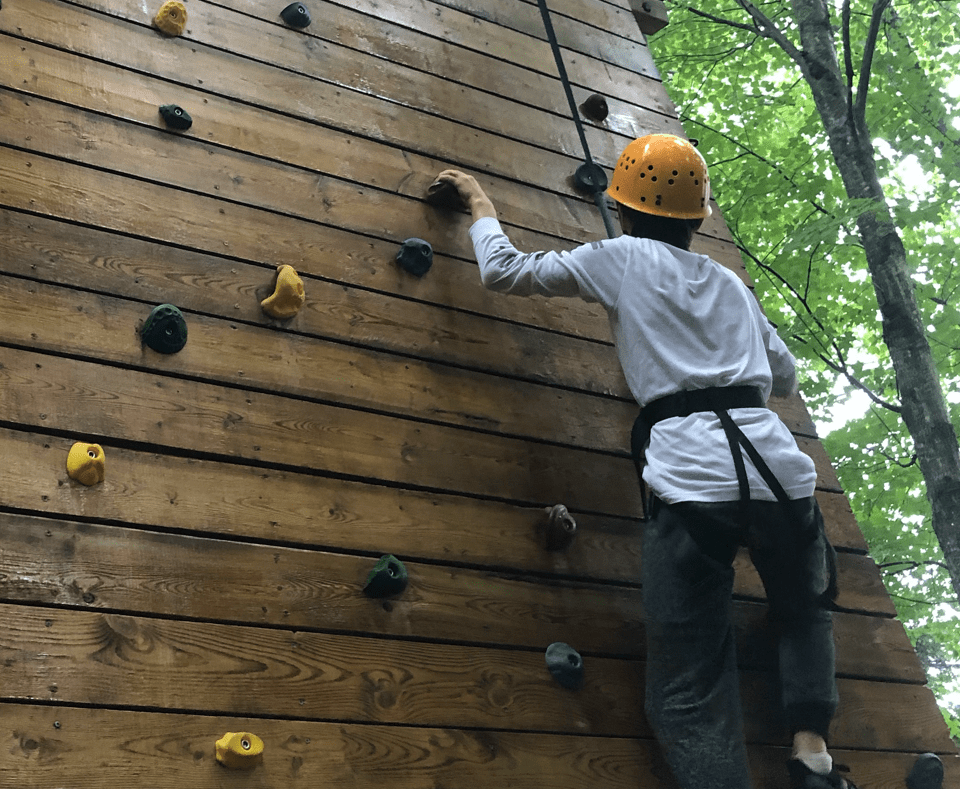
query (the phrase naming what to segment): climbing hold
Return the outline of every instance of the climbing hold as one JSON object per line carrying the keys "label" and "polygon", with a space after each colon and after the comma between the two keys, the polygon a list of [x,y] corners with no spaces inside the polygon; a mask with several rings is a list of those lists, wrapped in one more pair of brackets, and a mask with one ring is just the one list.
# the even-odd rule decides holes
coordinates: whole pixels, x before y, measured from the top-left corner
{"label": "climbing hold", "polygon": [[425,200],[428,204],[442,209],[451,210],[460,210],[466,207],[463,202],[457,189],[452,182],[446,181],[435,181],[428,187]]}
{"label": "climbing hold", "polygon": [[575,188],[579,191],[591,194],[604,191],[607,187],[607,178],[605,173],[600,166],[592,162],[586,162],[578,167],[573,177]]}
{"label": "climbing hold", "polygon": [[179,0],[167,0],[160,8],[153,21],[154,26],[155,26],[164,33],[171,36],[180,36],[184,31],[187,20],[187,11],[185,5]]}
{"label": "climbing hold", "polygon": [[187,327],[183,316],[178,308],[170,304],[161,304],[153,309],[142,327],[141,334],[142,340],[152,349],[160,353],[169,354],[176,353],[184,347],[187,339]]}
{"label": "climbing hold", "polygon": [[278,267],[278,274],[274,293],[260,303],[264,312],[271,317],[278,319],[287,319],[296,315],[304,303],[305,295],[303,281],[292,266],[283,264]]}
{"label": "climbing hold", "polygon": [[400,593],[406,588],[408,581],[408,573],[402,562],[393,555],[384,555],[376,564],[369,574],[363,588],[364,593],[369,597],[380,598]]}
{"label": "climbing hold", "polygon": [[657,32],[668,24],[669,20],[666,4],[661,0],[630,0],[631,9],[641,31],[647,36]]}
{"label": "climbing hold", "polygon": [[165,123],[168,127],[180,131],[184,131],[189,129],[192,125],[192,118],[184,109],[177,105],[173,104],[159,106],[159,112]]}
{"label": "climbing hold", "polygon": [[76,442],[70,449],[67,460],[67,471],[70,478],[86,486],[91,486],[103,482],[105,477],[105,456],[101,445]]}
{"label": "climbing hold", "polygon": [[575,520],[564,505],[558,504],[553,507],[547,509],[548,515],[548,521],[546,533],[546,546],[548,550],[564,550],[571,544],[576,534],[577,526]]}
{"label": "climbing hold", "polygon": [[280,15],[284,22],[292,27],[301,29],[307,27],[311,22],[311,17],[309,11],[302,3],[294,2],[287,6],[281,11]]}
{"label": "climbing hold", "polygon": [[547,648],[545,658],[548,669],[557,682],[564,687],[573,690],[578,690],[583,686],[584,678],[583,661],[579,653],[566,643],[556,641]]}
{"label": "climbing hold", "polygon": [[940,758],[935,753],[925,753],[918,756],[906,779],[907,789],[941,789],[944,777],[944,767]]}
{"label": "climbing hold", "polygon": [[262,762],[264,744],[261,738],[248,732],[227,732],[215,745],[217,761],[228,769],[241,770],[249,770]]}
{"label": "climbing hold", "polygon": [[589,119],[599,122],[604,120],[607,116],[609,111],[606,99],[601,94],[592,94],[579,107],[583,115]]}
{"label": "climbing hold", "polygon": [[396,256],[397,263],[407,272],[417,277],[421,277],[431,268],[433,257],[432,247],[427,241],[417,238],[409,238],[403,242]]}

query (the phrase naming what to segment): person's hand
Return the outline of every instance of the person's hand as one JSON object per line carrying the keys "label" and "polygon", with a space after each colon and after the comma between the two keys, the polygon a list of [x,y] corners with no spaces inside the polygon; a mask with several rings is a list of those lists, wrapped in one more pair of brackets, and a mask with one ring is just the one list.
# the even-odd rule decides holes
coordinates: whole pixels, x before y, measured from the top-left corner
{"label": "person's hand", "polygon": [[460,171],[451,169],[445,170],[438,174],[436,181],[442,183],[450,183],[457,191],[461,199],[470,211],[474,222],[483,217],[497,217],[495,208],[474,177]]}

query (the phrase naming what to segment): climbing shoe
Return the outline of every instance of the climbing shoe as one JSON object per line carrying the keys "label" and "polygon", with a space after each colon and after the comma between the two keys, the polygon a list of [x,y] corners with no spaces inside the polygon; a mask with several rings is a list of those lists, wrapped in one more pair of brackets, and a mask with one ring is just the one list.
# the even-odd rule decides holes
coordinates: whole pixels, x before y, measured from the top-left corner
{"label": "climbing shoe", "polygon": [[846,772],[848,768],[836,764],[828,774],[815,773],[799,759],[790,759],[787,763],[791,789],[858,789],[853,783],[840,775],[841,771]]}
{"label": "climbing shoe", "polygon": [[942,762],[936,754],[929,753],[919,755],[906,779],[907,789],[942,789],[944,774],[944,770]]}

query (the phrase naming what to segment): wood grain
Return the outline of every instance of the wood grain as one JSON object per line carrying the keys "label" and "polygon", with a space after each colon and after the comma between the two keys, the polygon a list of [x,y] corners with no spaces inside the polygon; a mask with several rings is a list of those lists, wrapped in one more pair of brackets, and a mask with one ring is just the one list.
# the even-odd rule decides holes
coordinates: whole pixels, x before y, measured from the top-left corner
{"label": "wood grain", "polygon": [[[642,663],[599,658],[585,660],[585,687],[574,694],[558,685],[547,672],[541,652],[511,651],[300,632],[291,633],[255,628],[1,605],[8,625],[0,634],[0,657],[6,666],[3,699],[116,706],[122,704],[178,711],[202,711],[215,714],[454,727],[475,726],[511,730],[637,737],[650,735],[643,716]],[[923,686],[842,679],[838,681],[841,703],[831,731],[831,746],[897,750],[949,750],[953,747],[930,691]],[[746,722],[746,738],[753,743],[780,744],[786,734],[781,725],[773,675],[741,671],[744,704],[752,711]],[[902,711],[895,722],[888,715],[890,709]]]}
{"label": "wood grain", "polygon": [[[606,514],[633,516],[640,511],[639,486],[621,484],[634,473],[632,460],[593,452],[551,446],[321,404],[15,350],[0,347],[0,382],[11,394],[0,401],[0,420],[99,437],[116,436],[124,441],[273,464],[322,472],[547,506],[565,498],[571,508]],[[145,361],[159,355],[144,348]]]}
{"label": "wood grain", "polygon": [[[120,784],[131,789],[179,789],[185,785],[199,789],[222,789],[226,782],[262,789],[277,787],[355,787],[389,782],[400,789],[423,789],[440,783],[449,789],[473,789],[479,782],[514,786],[518,789],[541,789],[545,774],[558,789],[581,789],[585,784],[610,789],[635,789],[638,785],[674,789],[650,740],[475,731],[238,718],[6,704],[0,704],[0,781],[8,780],[25,789],[45,789],[68,776],[75,789],[106,789]],[[914,759],[914,754],[834,750],[837,760],[852,767],[851,777],[873,789],[900,789]],[[233,778],[215,763],[213,743],[226,730],[250,730],[265,739],[265,763],[254,772]],[[788,789],[784,762],[789,754],[783,748],[757,747],[749,751],[754,778],[769,789]],[[960,761],[953,752],[943,755],[947,787],[960,780]]]}
{"label": "wood grain", "polygon": [[[639,588],[540,580],[526,575],[422,564],[410,559],[404,541],[382,545],[381,552],[400,556],[411,575],[408,589],[387,601],[373,601],[362,594],[362,584],[375,563],[375,557],[216,540],[0,513],[0,533],[4,547],[0,578],[0,599],[12,602],[104,609],[123,612],[363,634],[368,632],[407,638],[541,648],[558,640],[573,643],[582,652],[634,659],[645,655],[644,613]],[[924,674],[899,623],[891,619],[847,614],[837,616],[838,673],[850,676],[922,683]],[[766,622],[764,605],[737,603],[735,617],[741,665],[771,670],[777,664],[772,631]],[[844,560],[841,585],[859,568]],[[745,589],[742,573],[735,591],[758,594],[759,589]],[[211,556],[216,556],[216,572],[211,569]]]}

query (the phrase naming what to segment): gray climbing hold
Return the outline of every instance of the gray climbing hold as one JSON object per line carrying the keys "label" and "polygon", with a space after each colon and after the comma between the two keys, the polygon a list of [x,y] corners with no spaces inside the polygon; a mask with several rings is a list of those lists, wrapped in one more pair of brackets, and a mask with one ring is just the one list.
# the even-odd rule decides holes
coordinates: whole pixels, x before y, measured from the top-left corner
{"label": "gray climbing hold", "polygon": [[942,789],[944,774],[943,763],[935,753],[926,753],[919,755],[906,779],[907,789]]}
{"label": "gray climbing hold", "polygon": [[284,22],[292,27],[300,29],[304,28],[310,25],[311,21],[311,16],[308,10],[302,3],[294,2],[285,7],[280,13],[280,15]]}
{"label": "gray climbing hold", "polygon": [[446,210],[461,210],[466,208],[455,185],[448,181],[436,181],[428,187],[425,200],[429,205]]}
{"label": "gray climbing hold", "polygon": [[546,533],[546,546],[548,550],[555,551],[564,550],[570,546],[576,534],[577,526],[575,520],[564,505],[558,504],[548,510],[548,521]]}
{"label": "gray climbing hold", "polygon": [[183,348],[187,340],[187,327],[184,317],[178,308],[170,304],[161,304],[153,309],[142,327],[141,334],[142,340],[152,349],[160,353],[169,354],[175,353]]}
{"label": "gray climbing hold", "polygon": [[583,687],[584,679],[583,660],[579,653],[565,642],[555,642],[547,648],[545,658],[547,667],[551,674],[561,686],[573,690],[578,690]]}
{"label": "gray climbing hold", "polygon": [[604,191],[608,184],[607,177],[603,169],[598,165],[592,162],[585,162],[575,170],[573,178],[575,188],[579,191],[590,194]]}
{"label": "gray climbing hold", "polygon": [[393,555],[384,555],[376,564],[369,574],[363,588],[364,593],[369,597],[380,598],[398,594],[406,588],[408,581],[408,573],[402,562]]}
{"label": "gray climbing hold", "polygon": [[587,118],[598,122],[603,120],[607,117],[609,110],[606,99],[601,94],[592,94],[580,105],[580,109],[583,115]]}
{"label": "gray climbing hold", "polygon": [[407,272],[417,277],[422,277],[431,268],[433,259],[433,251],[431,246],[427,241],[417,238],[409,238],[403,242],[396,256],[397,263]]}
{"label": "gray climbing hold", "polygon": [[188,130],[192,125],[192,118],[183,108],[175,104],[167,104],[159,107],[159,112],[166,125],[170,128],[180,131]]}

